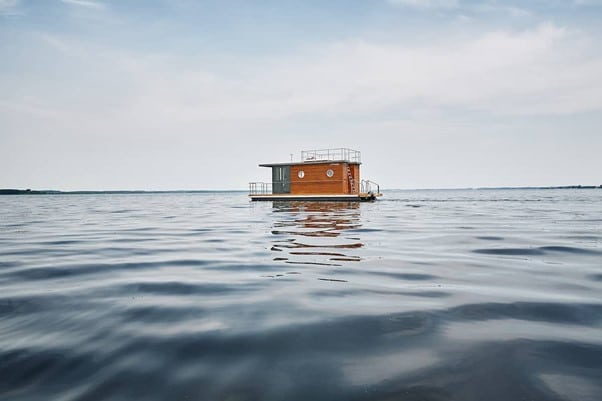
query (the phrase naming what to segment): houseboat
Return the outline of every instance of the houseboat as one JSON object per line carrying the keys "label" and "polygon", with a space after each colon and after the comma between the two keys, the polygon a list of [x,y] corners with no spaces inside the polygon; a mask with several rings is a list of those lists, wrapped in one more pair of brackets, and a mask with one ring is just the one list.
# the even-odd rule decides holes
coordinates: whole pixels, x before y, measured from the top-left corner
{"label": "houseboat", "polygon": [[361,180],[360,175],[361,155],[359,151],[346,148],[339,148],[335,149],[309,150],[301,151],[301,158],[300,162],[272,163],[261,164],[258,166],[272,168],[272,182],[249,182],[249,197],[254,201],[306,200],[311,201],[374,201],[381,195],[379,185],[369,180]]}

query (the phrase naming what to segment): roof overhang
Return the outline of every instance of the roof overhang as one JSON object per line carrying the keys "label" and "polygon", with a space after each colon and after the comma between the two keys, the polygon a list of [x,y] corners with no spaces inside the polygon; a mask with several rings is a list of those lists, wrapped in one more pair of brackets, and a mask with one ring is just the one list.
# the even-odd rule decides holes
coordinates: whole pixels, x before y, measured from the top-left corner
{"label": "roof overhang", "polygon": [[318,165],[322,164],[327,165],[345,163],[353,165],[360,165],[362,162],[353,162],[346,160],[315,160],[317,161],[294,162],[275,163],[271,163],[259,164],[260,167],[264,167],[287,166],[310,165]]}

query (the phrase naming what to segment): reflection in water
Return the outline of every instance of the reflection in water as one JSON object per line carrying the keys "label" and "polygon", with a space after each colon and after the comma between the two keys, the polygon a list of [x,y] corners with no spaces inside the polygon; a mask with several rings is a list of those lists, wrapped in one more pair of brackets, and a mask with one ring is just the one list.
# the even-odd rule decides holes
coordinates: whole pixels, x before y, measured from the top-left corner
{"label": "reflection in water", "polygon": [[359,256],[353,254],[352,250],[363,246],[355,230],[361,227],[359,203],[353,202],[282,202],[273,202],[273,211],[279,215],[273,227],[272,234],[276,236],[271,250],[277,252],[283,252],[282,256],[275,257],[274,260],[294,264],[306,264],[332,266],[342,266],[342,262],[355,262],[361,260]]}

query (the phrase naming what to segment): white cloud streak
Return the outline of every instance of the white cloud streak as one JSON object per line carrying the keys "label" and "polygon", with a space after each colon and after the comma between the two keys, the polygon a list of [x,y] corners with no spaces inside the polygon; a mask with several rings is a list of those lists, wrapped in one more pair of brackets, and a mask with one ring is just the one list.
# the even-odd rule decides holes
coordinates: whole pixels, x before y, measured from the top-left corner
{"label": "white cloud streak", "polygon": [[91,0],[62,0],[63,3],[70,5],[88,8],[91,9],[96,9],[100,10],[105,8],[104,4],[100,2]]}
{"label": "white cloud streak", "polygon": [[21,15],[21,14],[20,10],[19,12],[20,0],[0,0],[0,16],[8,16]]}
{"label": "white cloud streak", "polygon": [[602,6],[602,0],[574,0],[574,3],[578,5],[597,6]]}
{"label": "white cloud streak", "polygon": [[388,3],[395,6],[402,6],[406,7],[426,9],[439,8],[443,8],[448,9],[455,8],[459,6],[458,0],[388,0]]}

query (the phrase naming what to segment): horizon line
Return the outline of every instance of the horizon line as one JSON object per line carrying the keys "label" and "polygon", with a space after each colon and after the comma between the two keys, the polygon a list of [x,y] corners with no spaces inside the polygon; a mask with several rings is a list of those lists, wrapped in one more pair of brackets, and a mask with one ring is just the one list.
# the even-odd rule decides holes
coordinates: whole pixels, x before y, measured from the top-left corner
{"label": "horizon line", "polygon": [[[140,189],[122,190],[66,190],[44,189],[27,189],[5,188],[0,188],[0,195],[21,195],[34,194],[38,195],[83,194],[138,194],[181,193],[214,193],[237,192],[248,192],[248,189],[183,189],[161,190],[144,190]],[[511,186],[489,187],[453,187],[431,188],[383,188],[382,191],[425,191],[448,190],[497,190],[506,189],[510,190],[519,189],[593,189],[602,188],[602,185],[586,185],[579,184],[575,185],[539,186]]]}

